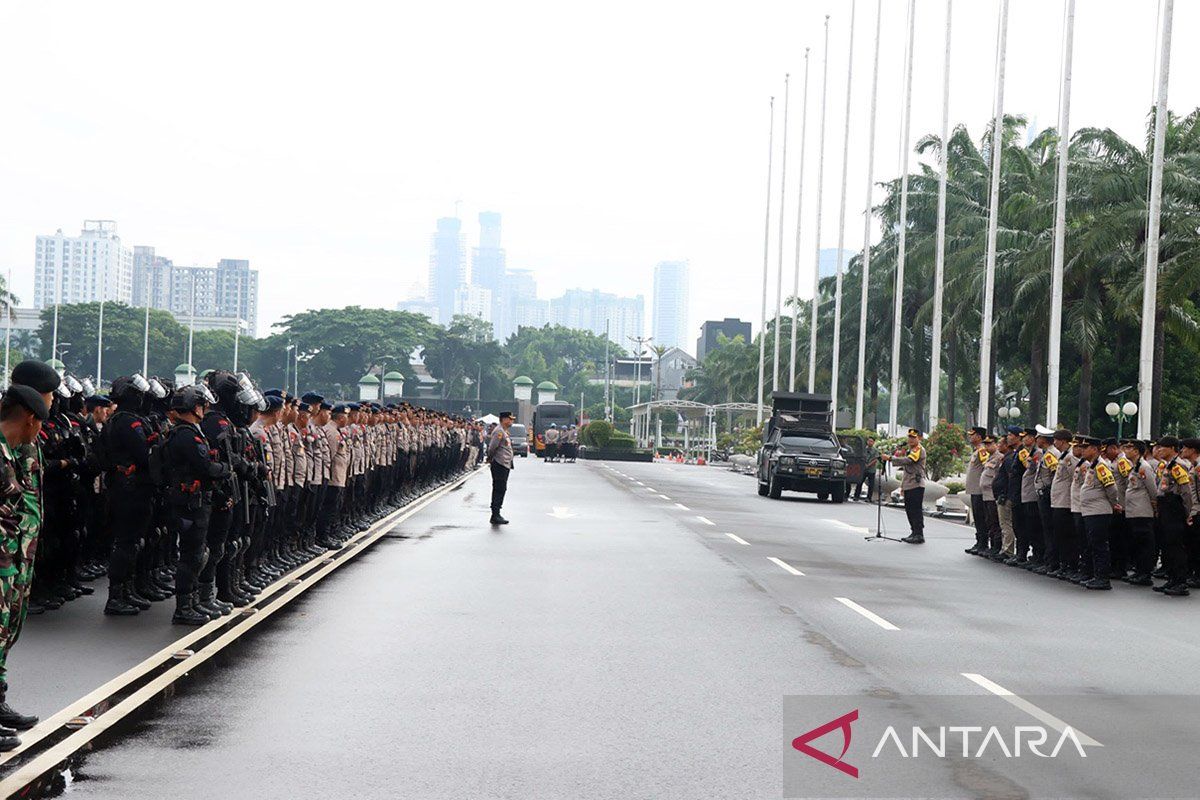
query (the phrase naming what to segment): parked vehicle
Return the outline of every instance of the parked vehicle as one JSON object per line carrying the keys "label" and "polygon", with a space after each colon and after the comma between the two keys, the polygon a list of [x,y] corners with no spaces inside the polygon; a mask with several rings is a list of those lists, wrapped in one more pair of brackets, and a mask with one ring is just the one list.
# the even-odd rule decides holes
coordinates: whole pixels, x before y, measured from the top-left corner
{"label": "parked vehicle", "polygon": [[514,456],[528,457],[529,453],[529,444],[526,425],[515,423],[510,426],[509,430]]}
{"label": "parked vehicle", "polygon": [[832,402],[828,395],[776,392],[772,394],[773,411],[771,417],[764,426],[763,444],[758,453],[757,466],[758,494],[779,500],[783,491],[813,492],[822,501],[829,499],[836,503],[843,503],[847,494],[846,460],[839,440],[832,427]]}

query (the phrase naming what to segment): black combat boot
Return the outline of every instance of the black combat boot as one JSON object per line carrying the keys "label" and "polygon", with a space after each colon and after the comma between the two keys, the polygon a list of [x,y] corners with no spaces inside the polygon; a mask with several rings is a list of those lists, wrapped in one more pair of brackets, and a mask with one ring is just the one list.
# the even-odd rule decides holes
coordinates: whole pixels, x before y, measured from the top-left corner
{"label": "black combat boot", "polygon": [[913,533],[906,537],[901,541],[912,544],[923,544],[925,541],[924,537],[922,533]]}
{"label": "black combat boot", "polygon": [[199,611],[206,614],[212,619],[216,619],[224,615],[231,613],[234,606],[218,599],[215,584],[200,584],[194,592],[195,596],[193,606]]}
{"label": "black combat boot", "polygon": [[125,582],[125,601],[143,611],[150,609],[152,604],[150,600],[139,593],[136,589],[134,581],[130,580]]}
{"label": "black combat boot", "polygon": [[[137,615],[142,609],[128,600],[126,584],[115,584],[110,582],[108,597],[104,610],[105,615],[128,616]],[[149,608],[148,602],[145,608]],[[0,719],[0,725],[4,720]]]}
{"label": "black combat boot", "polygon": [[176,607],[172,619],[172,624],[186,625],[197,627],[206,624],[211,618],[209,614],[196,608],[194,604],[195,596],[194,592],[176,596]]}

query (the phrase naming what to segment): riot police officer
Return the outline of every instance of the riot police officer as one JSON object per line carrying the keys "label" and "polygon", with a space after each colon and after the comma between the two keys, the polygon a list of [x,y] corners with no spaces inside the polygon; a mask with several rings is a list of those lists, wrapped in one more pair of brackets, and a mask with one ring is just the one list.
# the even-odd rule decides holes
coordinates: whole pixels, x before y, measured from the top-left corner
{"label": "riot police officer", "polygon": [[150,608],[150,603],[136,594],[133,587],[133,575],[138,549],[145,538],[151,519],[152,488],[149,473],[150,452],[143,413],[150,385],[142,375],[135,374],[128,377],[119,377],[113,383],[110,395],[117,403],[117,411],[104,429],[110,461],[108,490],[114,539],[109,569],[109,596],[103,613],[110,615],[130,616]]}
{"label": "riot police officer", "polygon": [[217,460],[199,426],[207,407],[214,399],[203,384],[178,390],[172,397],[171,406],[176,421],[169,433],[164,446],[168,477],[166,497],[174,532],[178,539],[179,555],[175,573],[176,608],[172,620],[175,624],[200,625],[221,616],[222,610],[200,604],[197,580],[204,565],[209,524],[212,508],[214,483],[227,480],[230,474],[230,466]]}

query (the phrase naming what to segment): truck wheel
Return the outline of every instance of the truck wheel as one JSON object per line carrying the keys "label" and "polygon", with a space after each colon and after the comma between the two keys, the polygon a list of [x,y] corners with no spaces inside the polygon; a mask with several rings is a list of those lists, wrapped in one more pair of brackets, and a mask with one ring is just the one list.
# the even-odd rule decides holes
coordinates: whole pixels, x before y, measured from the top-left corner
{"label": "truck wheel", "polygon": [[828,493],[818,493],[817,496],[818,500],[822,502],[826,501],[828,497]]}
{"label": "truck wheel", "polygon": [[768,484],[761,481],[757,481],[757,488],[759,496],[768,496]]}
{"label": "truck wheel", "polygon": [[782,489],[775,475],[772,473],[769,479],[770,481],[768,489],[768,496],[772,499],[780,499],[781,497]]}
{"label": "truck wheel", "polygon": [[841,504],[845,502],[846,496],[846,484],[840,484],[833,490],[831,498],[833,503]]}

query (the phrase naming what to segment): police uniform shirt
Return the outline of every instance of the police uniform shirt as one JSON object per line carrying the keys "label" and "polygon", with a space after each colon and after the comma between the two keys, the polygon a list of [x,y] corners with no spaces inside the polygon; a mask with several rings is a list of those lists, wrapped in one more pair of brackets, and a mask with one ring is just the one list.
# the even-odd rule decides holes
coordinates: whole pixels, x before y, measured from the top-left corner
{"label": "police uniform shirt", "polygon": [[1124,505],[1127,486],[1128,477],[1134,466],[1122,452],[1113,463],[1118,497],[1121,504]]}
{"label": "police uniform shirt", "polygon": [[1085,476],[1089,466],[1088,462],[1081,458],[1077,458],[1072,478],[1071,495],[1071,509],[1072,513],[1081,513],[1081,491]]}
{"label": "police uniform shirt", "polygon": [[1158,498],[1158,485],[1154,472],[1144,459],[1139,458],[1136,464],[1130,463],[1130,468],[1127,474],[1123,504],[1126,518],[1132,519],[1143,518],[1153,518],[1154,514],[1153,502]]}
{"label": "police uniform shirt", "polygon": [[[986,449],[981,448],[987,457],[986,461],[982,462],[979,480],[979,489],[985,502],[995,502],[993,487],[997,472],[1002,461],[998,453],[988,454]],[[977,461],[979,457],[977,453],[971,460]]]}
{"label": "police uniform shirt", "polygon": [[1116,486],[1116,480],[1111,464],[1100,456],[1090,464],[1085,460],[1086,467],[1080,493],[1080,509],[1083,516],[1109,515],[1113,513],[1115,507],[1119,502]]}
{"label": "police uniform shirt", "polygon": [[909,449],[899,460],[902,473],[901,487],[902,491],[925,486],[926,468],[926,453],[923,446],[919,444],[914,448]]}
{"label": "police uniform shirt", "polygon": [[1052,446],[1041,450],[1041,455],[1038,461],[1034,482],[1035,489],[1038,493],[1039,498],[1051,487],[1060,454],[1056,447]]}
{"label": "police uniform shirt", "polygon": [[288,424],[286,433],[291,444],[292,460],[292,474],[291,483],[295,486],[306,486],[309,481],[308,448],[302,432],[296,424],[293,422]]}
{"label": "police uniform shirt", "polygon": [[980,484],[985,464],[988,460],[989,454],[986,448],[980,445],[971,456],[967,466],[965,481],[965,490],[968,495],[977,495],[983,493]]}
{"label": "police uniform shirt", "polygon": [[1052,456],[1049,452],[1044,459],[1048,467],[1050,462],[1054,461],[1054,470],[1050,488],[1051,508],[1076,510],[1078,500],[1073,481],[1078,459],[1069,449],[1064,453]]}
{"label": "police uniform shirt", "polygon": [[1022,503],[1028,503],[1037,502],[1038,498],[1035,482],[1038,465],[1042,456],[1042,450],[1036,447],[1030,448],[1023,447],[1018,452],[1018,457],[1024,469],[1021,478],[1021,489],[1020,494]]}
{"label": "police uniform shirt", "polygon": [[348,474],[350,457],[350,446],[344,430],[337,427],[336,423],[331,420],[324,428],[330,451],[332,455],[329,485],[344,488]]}
{"label": "police uniform shirt", "polygon": [[1194,497],[1194,490],[1189,461],[1178,457],[1160,465],[1161,469],[1159,476],[1159,495],[1172,495],[1177,496],[1181,499],[1186,516],[1191,517],[1194,513],[1195,506]]}

